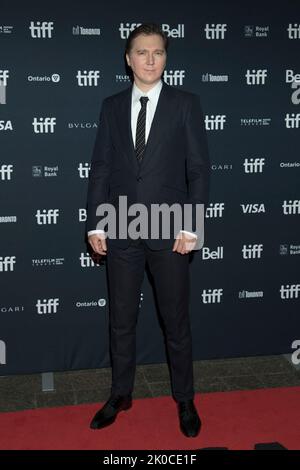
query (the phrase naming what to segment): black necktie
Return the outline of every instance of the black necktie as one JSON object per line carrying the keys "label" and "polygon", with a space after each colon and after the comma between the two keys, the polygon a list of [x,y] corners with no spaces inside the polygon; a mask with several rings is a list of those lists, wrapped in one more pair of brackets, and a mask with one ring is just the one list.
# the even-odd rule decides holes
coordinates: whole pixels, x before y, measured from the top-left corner
{"label": "black necktie", "polygon": [[136,157],[139,162],[142,160],[144,151],[145,149],[145,134],[146,114],[146,110],[147,102],[150,98],[142,96],[140,99],[141,104],[141,108],[138,115],[136,131],[135,149]]}

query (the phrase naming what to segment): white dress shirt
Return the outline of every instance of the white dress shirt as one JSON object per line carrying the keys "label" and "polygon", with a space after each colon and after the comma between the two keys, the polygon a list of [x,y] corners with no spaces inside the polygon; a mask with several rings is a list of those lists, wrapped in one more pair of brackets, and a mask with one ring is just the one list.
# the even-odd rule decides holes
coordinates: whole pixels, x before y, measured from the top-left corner
{"label": "white dress shirt", "polygon": [[[149,91],[145,92],[141,90],[137,87],[136,83],[134,82],[132,90],[131,109],[131,126],[133,142],[135,147],[136,131],[137,121],[139,112],[141,108],[140,97],[147,96],[149,99],[147,103],[146,119],[145,136],[145,140],[147,144],[147,142],[152,122],[155,112],[161,90],[163,84],[161,79],[159,82],[152,87]],[[95,234],[106,233],[100,229],[93,230],[88,231],[88,236]],[[179,231],[187,234],[191,236],[198,237],[194,233],[183,230]]]}

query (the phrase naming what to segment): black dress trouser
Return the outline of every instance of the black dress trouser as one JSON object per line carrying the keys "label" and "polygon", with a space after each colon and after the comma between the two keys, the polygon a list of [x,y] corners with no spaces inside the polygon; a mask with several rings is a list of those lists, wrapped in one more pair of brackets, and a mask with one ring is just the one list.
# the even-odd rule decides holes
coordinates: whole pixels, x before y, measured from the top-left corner
{"label": "black dress trouser", "polygon": [[136,327],[141,291],[146,261],[153,277],[159,308],[162,316],[166,339],[167,350],[169,358],[172,389],[173,396],[176,401],[194,399],[193,376],[192,341],[189,313],[189,256],[180,254],[169,249],[159,250],[151,250],[142,239],[132,241],[127,249],[120,248],[108,242],[107,259],[109,290],[110,324],[110,342],[112,366],[112,384],[111,391],[113,395],[117,394],[126,395],[132,393],[134,385],[136,362]]}

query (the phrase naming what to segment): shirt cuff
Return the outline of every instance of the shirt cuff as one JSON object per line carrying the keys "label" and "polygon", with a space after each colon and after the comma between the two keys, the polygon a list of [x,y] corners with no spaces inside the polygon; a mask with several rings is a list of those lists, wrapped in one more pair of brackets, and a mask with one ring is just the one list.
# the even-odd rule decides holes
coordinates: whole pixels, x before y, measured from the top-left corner
{"label": "shirt cuff", "polygon": [[100,229],[96,230],[92,230],[87,232],[87,235],[90,236],[96,234],[104,234],[105,232],[104,230]]}
{"label": "shirt cuff", "polygon": [[180,232],[187,234],[195,238],[197,238],[197,235],[195,233],[184,230],[180,230]]}

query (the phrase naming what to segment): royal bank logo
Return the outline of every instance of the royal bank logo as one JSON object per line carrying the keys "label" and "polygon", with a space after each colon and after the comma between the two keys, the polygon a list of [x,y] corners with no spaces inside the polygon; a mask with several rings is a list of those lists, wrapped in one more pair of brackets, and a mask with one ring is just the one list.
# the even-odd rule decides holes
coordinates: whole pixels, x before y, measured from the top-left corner
{"label": "royal bank logo", "polygon": [[223,289],[204,289],[202,292],[202,302],[205,304],[220,303],[223,295]]}
{"label": "royal bank logo", "polygon": [[6,343],[2,340],[0,340],[0,365],[6,365]]}
{"label": "royal bank logo", "polygon": [[300,24],[296,23],[289,23],[288,28],[287,26],[288,38],[293,40],[294,39],[300,39]]}
{"label": "royal bank logo", "polygon": [[244,171],[245,173],[249,174],[258,173],[262,173],[265,165],[265,158],[245,158],[243,163]]}
{"label": "royal bank logo", "polygon": [[79,163],[78,169],[79,177],[79,178],[83,179],[87,179],[89,176],[90,167],[90,163]]}
{"label": "royal bank logo", "polygon": [[288,244],[280,244],[279,249],[279,253],[281,256],[292,255],[300,255],[300,245]]}
{"label": "royal bank logo", "polygon": [[48,299],[37,299],[36,305],[37,313],[40,315],[46,314],[57,313],[59,305],[59,298],[50,298]]}
{"label": "royal bank logo", "polygon": [[263,251],[263,244],[249,244],[247,245],[243,245],[242,250],[242,255],[243,259],[249,260],[250,259],[260,259],[262,255]]}
{"label": "royal bank logo", "polygon": [[[184,28],[185,24],[179,24],[175,27],[171,27],[170,24],[166,24],[164,23],[160,25],[162,30],[167,36],[175,39],[178,38],[184,38],[184,33],[185,35]],[[136,28],[142,24],[143,23],[132,23],[126,22],[128,23],[120,23],[119,30],[121,39],[127,39],[131,31],[132,31]]]}
{"label": "royal bank logo", "polygon": [[34,117],[33,120],[32,124],[34,133],[41,134],[55,133],[54,132],[56,124],[56,118],[54,117],[44,117],[46,118],[40,117],[41,118]]}
{"label": "royal bank logo", "polygon": [[283,244],[279,245],[279,253],[281,256],[292,255],[290,256],[296,255],[300,255],[300,245],[295,245],[291,243],[289,244]]}
{"label": "royal bank logo", "polygon": [[100,76],[100,71],[98,70],[88,70],[90,71],[84,70],[82,71],[78,70],[76,75],[78,86],[83,87],[99,86],[98,85],[98,84]]}
{"label": "royal bank logo", "polygon": [[244,28],[244,37],[249,38],[263,38],[268,37],[270,31],[270,27],[268,26],[249,25],[245,25]]}
{"label": "royal bank logo", "polygon": [[37,224],[40,225],[50,225],[57,224],[59,215],[59,209],[38,209],[35,215]]}
{"label": "royal bank logo", "polygon": [[206,115],[205,118],[205,127],[207,131],[213,131],[220,130],[224,130],[224,128],[226,120],[226,115],[209,115],[211,116]]}
{"label": "royal bank logo", "polygon": [[299,298],[300,284],[294,284],[290,285],[288,284],[286,285],[281,285],[280,288],[280,298],[284,300],[290,300],[297,299]]}
{"label": "royal bank logo", "polygon": [[286,215],[299,215],[300,213],[300,200],[284,200],[282,206],[283,214]]}
{"label": "royal bank logo", "polygon": [[3,181],[10,181],[12,178],[13,168],[14,168],[12,164],[2,164],[0,167],[0,180]]}
{"label": "royal bank logo", "polygon": [[52,177],[57,177],[58,175],[58,165],[51,167],[53,166],[49,166],[36,165],[32,166],[32,175],[34,178],[38,178],[45,177],[45,178]]}
{"label": "royal bank logo", "polygon": [[14,271],[14,267],[16,263],[16,256],[0,256],[0,272],[10,272]]}
{"label": "royal bank logo", "polygon": [[72,34],[76,36],[100,36],[101,34],[101,30],[100,28],[90,27],[86,27],[78,26],[79,25],[72,27]]}
{"label": "royal bank logo", "polygon": [[54,23],[52,22],[43,21],[43,22],[39,21],[35,22],[31,20],[29,28],[30,32],[32,38],[37,39],[45,39],[52,38],[52,33],[54,29]]}
{"label": "royal bank logo", "polygon": [[249,85],[265,85],[267,76],[267,69],[247,69],[246,73],[245,74],[246,80],[246,84]]}
{"label": "royal bank logo", "polygon": [[206,24],[204,29],[205,33],[205,38],[208,40],[224,40],[225,38],[225,34],[227,30],[227,24],[217,24],[214,23],[210,24]]}
{"label": "royal bank logo", "polygon": [[169,71],[164,71],[163,76],[164,81],[169,85],[174,86],[179,86],[183,85],[183,81],[185,77],[185,71],[183,70],[167,70]]}

